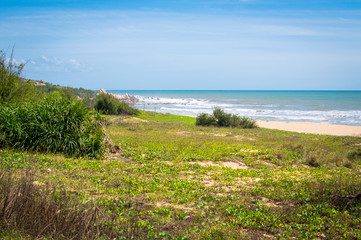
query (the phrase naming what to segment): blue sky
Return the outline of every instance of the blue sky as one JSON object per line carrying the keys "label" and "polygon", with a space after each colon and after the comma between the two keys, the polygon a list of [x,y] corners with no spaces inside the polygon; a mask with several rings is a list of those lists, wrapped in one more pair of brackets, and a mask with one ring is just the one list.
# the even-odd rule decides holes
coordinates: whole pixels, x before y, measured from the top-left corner
{"label": "blue sky", "polygon": [[9,51],[15,44],[15,61],[20,62],[27,62],[24,73],[25,77],[61,85],[93,89],[146,90],[188,89],[255,90],[361,90],[361,0],[305,0],[301,1],[281,0],[156,0],[128,1],[38,0],[28,1],[0,0],[0,48]]}

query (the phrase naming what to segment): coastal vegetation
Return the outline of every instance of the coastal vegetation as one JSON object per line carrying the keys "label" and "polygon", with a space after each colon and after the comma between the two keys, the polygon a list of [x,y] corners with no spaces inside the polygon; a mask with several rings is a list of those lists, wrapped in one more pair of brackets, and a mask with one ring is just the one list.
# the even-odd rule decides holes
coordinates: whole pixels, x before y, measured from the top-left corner
{"label": "coastal vegetation", "polygon": [[21,78],[21,73],[24,67],[24,64],[17,65],[13,63],[12,54],[9,60],[6,56],[6,53],[0,49],[0,105],[4,105],[15,104],[26,101],[36,101],[38,97],[37,91],[31,81]]}
{"label": "coastal vegetation", "polygon": [[204,113],[199,114],[196,119],[196,125],[203,126],[213,126],[226,127],[247,128],[256,128],[257,126],[256,122],[250,118],[237,116],[238,115],[227,113],[225,113],[223,109],[219,108],[215,108],[213,111],[213,115],[211,115]]}
{"label": "coastal vegetation", "polygon": [[91,158],[99,158],[103,157],[105,150],[105,145],[103,129],[100,125],[100,118],[99,114],[92,113],[83,102],[68,96],[64,92],[61,94],[57,91],[47,94],[38,90],[33,82],[22,78],[21,74],[24,64],[15,65],[12,54],[8,60],[5,53],[1,51],[0,62],[0,81],[1,85],[0,114],[0,145],[15,149],[32,151],[62,153],[71,156],[81,156]]}
{"label": "coastal vegetation", "polygon": [[[56,92],[38,94],[38,98],[32,98],[30,93],[3,95],[0,107],[0,239],[247,239],[361,239],[361,138],[297,133],[269,129],[234,127],[241,121],[217,108],[212,116],[206,115],[197,118],[141,111],[136,115],[119,114],[118,104],[110,103],[111,115],[101,115],[92,111],[81,101],[62,93]],[[16,86],[30,83],[20,77],[21,65],[16,72],[4,59],[1,79],[2,83]],[[110,98],[99,94],[98,101],[104,105]],[[108,148],[104,147],[106,138],[114,144]],[[198,124],[205,119],[212,124]],[[107,111],[99,107],[98,111]]]}
{"label": "coastal vegetation", "polygon": [[80,100],[90,109],[94,108],[93,107],[95,102],[96,92],[94,91],[82,88],[77,88],[67,87],[56,85],[42,81],[32,81],[38,91],[43,94],[50,94],[53,92],[58,92],[65,96],[69,99],[76,100]]}
{"label": "coastal vegetation", "polygon": [[104,114],[109,115],[118,115],[122,114],[131,115],[135,115],[139,113],[137,109],[130,107],[127,103],[123,101],[119,101],[113,96],[109,94],[99,93],[95,100],[94,109]]}
{"label": "coastal vegetation", "polygon": [[83,156],[91,158],[101,158],[105,152],[104,135],[103,130],[100,124],[100,116],[89,111],[87,107],[81,101],[71,100],[60,94],[55,92],[36,103],[29,103],[18,105],[0,107],[0,128],[2,145],[9,146],[15,149],[32,151],[61,153],[72,156]]}
{"label": "coastal vegetation", "polygon": [[[105,131],[118,148],[110,150],[103,160],[96,160],[58,155],[24,152],[5,148],[0,151],[2,173],[17,172],[17,176],[33,176],[33,180],[26,180],[29,186],[35,186],[52,201],[58,211],[51,212],[33,211],[40,218],[47,213],[60,221],[69,221],[60,216],[69,207],[64,201],[79,204],[70,215],[85,216],[87,225],[97,239],[111,239],[114,235],[119,239],[290,239],[359,239],[361,235],[361,204],[359,191],[361,187],[360,170],[361,163],[357,154],[360,150],[361,139],[356,137],[343,137],[295,133],[260,128],[252,129],[195,126],[195,118],[165,114],[143,112],[136,116],[105,116]],[[84,239],[88,237],[79,233],[79,237],[44,226],[46,231],[37,230],[29,224],[2,222],[2,237],[26,236],[30,239],[43,237]],[[14,187],[22,183],[21,178],[13,176],[11,181]],[[15,214],[25,214],[23,210],[14,208]],[[6,194],[1,194],[0,203],[5,203]],[[94,217],[86,217],[82,209],[88,209],[87,213]],[[90,229],[94,225],[98,226],[96,232]],[[19,221],[24,221],[25,217],[18,217]]]}

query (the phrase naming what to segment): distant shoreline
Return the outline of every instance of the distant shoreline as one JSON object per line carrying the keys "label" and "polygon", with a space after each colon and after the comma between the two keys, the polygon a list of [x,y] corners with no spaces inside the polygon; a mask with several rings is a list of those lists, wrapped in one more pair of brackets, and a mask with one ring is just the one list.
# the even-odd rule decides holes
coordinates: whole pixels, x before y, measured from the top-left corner
{"label": "distant shoreline", "polygon": [[[361,126],[353,125],[340,124],[320,123],[316,122],[306,121],[275,120],[275,121],[271,120],[265,121],[267,120],[256,120],[257,124],[261,127],[265,128],[282,130],[295,132],[315,134],[321,134],[339,136],[352,136],[361,137]],[[111,93],[114,96],[118,97],[119,99],[125,96],[134,98],[138,101],[137,96],[127,94],[123,95]],[[172,114],[186,116],[195,117],[194,115],[182,114],[175,113],[169,112]],[[152,109],[147,109],[148,111],[152,111]],[[153,99],[157,97],[152,97]],[[248,116],[251,118],[253,116]]]}
{"label": "distant shoreline", "polygon": [[[262,128],[264,128],[294,132],[310,134],[320,134],[324,135],[343,136],[361,137],[361,126],[339,125],[328,124],[324,123],[304,122],[293,122],[271,121],[256,121],[257,125]],[[196,118],[197,117],[191,116],[187,117],[192,117]]]}
{"label": "distant shoreline", "polygon": [[270,121],[257,121],[258,127],[273,129],[289,131],[302,133],[319,134],[327,135],[342,136],[348,136],[361,137],[361,126],[337,125],[327,124],[323,123],[305,122],[292,122]]}
{"label": "distant shoreline", "polygon": [[215,107],[223,108],[225,112],[247,117],[261,121],[275,121],[310,122],[356,126],[361,126],[361,108],[360,104],[361,98],[361,91],[234,91],[215,90],[213,91],[200,91],[196,90],[190,91],[156,91],[152,90],[142,91],[125,91],[109,90],[110,93],[123,95],[127,94],[135,96],[139,99],[135,107],[144,110],[153,111],[155,108],[157,112],[170,113],[178,115],[186,115],[196,116],[201,113],[211,113]]}

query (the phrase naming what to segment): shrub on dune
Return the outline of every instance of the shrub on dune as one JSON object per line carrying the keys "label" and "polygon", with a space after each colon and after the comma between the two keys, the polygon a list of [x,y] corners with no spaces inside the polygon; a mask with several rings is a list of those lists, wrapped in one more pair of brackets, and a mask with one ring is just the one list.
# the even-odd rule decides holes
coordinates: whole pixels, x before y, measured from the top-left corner
{"label": "shrub on dune", "polygon": [[103,93],[98,95],[95,101],[94,109],[107,115],[118,115],[122,114],[131,115],[135,115],[139,113],[139,111],[138,110],[131,107],[125,102],[120,102],[114,97],[108,94]]}
{"label": "shrub on dune", "polygon": [[73,156],[83,156],[93,158],[98,158],[102,157],[105,151],[104,134],[102,128],[99,123],[99,116],[89,111],[83,103],[77,100],[71,100],[60,94],[55,92],[38,103],[27,103],[22,105],[0,106],[0,131],[2,134],[3,143],[16,149],[46,152],[62,153]]}
{"label": "shrub on dune", "polygon": [[202,113],[198,115],[196,121],[196,125],[207,126],[233,127],[246,128],[256,128],[257,126],[256,122],[253,120],[249,118],[245,117],[240,117],[234,114],[225,113],[223,109],[219,108],[215,108],[213,112],[213,115],[205,114],[207,113]]}

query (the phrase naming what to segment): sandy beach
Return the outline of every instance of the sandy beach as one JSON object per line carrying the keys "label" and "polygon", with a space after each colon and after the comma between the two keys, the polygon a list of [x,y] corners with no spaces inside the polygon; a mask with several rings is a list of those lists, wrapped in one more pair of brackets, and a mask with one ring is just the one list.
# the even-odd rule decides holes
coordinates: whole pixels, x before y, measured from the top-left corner
{"label": "sandy beach", "polygon": [[361,137],[361,126],[336,125],[326,124],[321,123],[303,122],[292,122],[270,121],[257,121],[258,126],[265,128],[275,129],[289,131],[304,133],[321,134],[341,136],[352,136]]}

